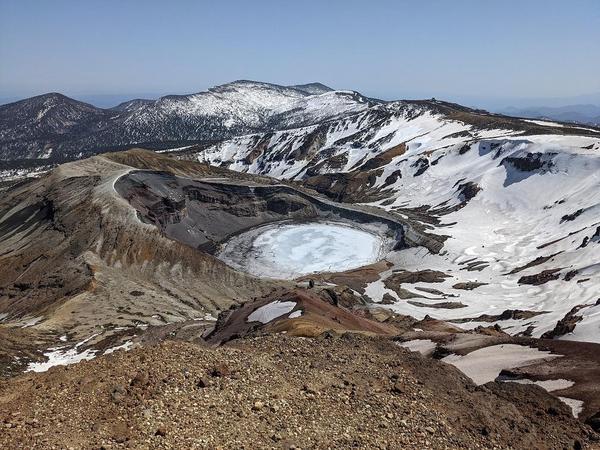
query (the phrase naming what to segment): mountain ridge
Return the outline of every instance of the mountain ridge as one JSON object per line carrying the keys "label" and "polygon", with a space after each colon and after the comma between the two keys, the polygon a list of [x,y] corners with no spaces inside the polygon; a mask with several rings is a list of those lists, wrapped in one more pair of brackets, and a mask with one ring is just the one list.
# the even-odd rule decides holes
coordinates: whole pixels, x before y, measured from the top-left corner
{"label": "mountain ridge", "polygon": [[[286,126],[304,125],[325,119],[318,104],[304,115],[302,111],[312,101],[319,103],[324,95],[331,107],[329,113],[335,116],[347,111],[368,106],[374,102],[355,92],[355,98],[349,98],[348,91],[335,91],[319,83],[293,86],[284,86],[247,80],[240,80],[211,88],[207,91],[184,95],[167,95],[156,100],[136,99],[124,102],[112,108],[103,109],[78,101],[57,93],[46,94],[0,106],[0,159],[47,158],[52,156],[77,158],[96,153],[102,149],[142,142],[175,141],[196,141],[226,138],[257,131],[265,131]],[[40,121],[47,112],[56,119],[45,127],[40,125]],[[280,121],[273,122],[272,117],[277,115]],[[64,117],[63,110],[68,110],[68,114]]]}
{"label": "mountain ridge", "polygon": [[[476,120],[480,125],[523,129],[534,127],[520,120],[439,100],[402,100],[386,102],[364,96],[356,91],[334,90],[320,83],[285,86],[249,80],[239,80],[193,94],[164,96],[155,100],[133,99],[111,108],[99,108],[57,93],[46,94],[0,106],[0,160],[42,159],[59,160],[77,159],[111,149],[143,145],[183,146],[205,141],[218,141],[248,134],[298,128],[327,122],[341,117],[354,115],[382,105],[414,104],[449,115],[448,120]],[[560,133],[572,133],[571,127],[563,127]],[[585,134],[585,130],[579,129],[576,133]],[[547,123],[551,128],[557,124]]]}
{"label": "mountain ridge", "polygon": [[538,106],[524,107],[507,107],[498,112],[514,116],[537,119],[556,120],[563,122],[568,122],[580,124],[596,126],[600,125],[600,106],[592,104],[576,104],[557,107]]}

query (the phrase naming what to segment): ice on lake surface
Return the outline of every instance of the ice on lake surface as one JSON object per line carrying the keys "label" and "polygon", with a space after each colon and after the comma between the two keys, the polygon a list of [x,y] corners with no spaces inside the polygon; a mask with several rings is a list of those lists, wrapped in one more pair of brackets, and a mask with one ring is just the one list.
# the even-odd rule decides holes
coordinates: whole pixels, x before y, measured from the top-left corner
{"label": "ice on lake surface", "polygon": [[292,278],[316,272],[340,272],[376,262],[383,257],[383,239],[376,234],[359,228],[339,223],[316,223],[279,224],[262,227],[236,237],[225,246],[219,257],[232,266],[258,276],[277,278]]}

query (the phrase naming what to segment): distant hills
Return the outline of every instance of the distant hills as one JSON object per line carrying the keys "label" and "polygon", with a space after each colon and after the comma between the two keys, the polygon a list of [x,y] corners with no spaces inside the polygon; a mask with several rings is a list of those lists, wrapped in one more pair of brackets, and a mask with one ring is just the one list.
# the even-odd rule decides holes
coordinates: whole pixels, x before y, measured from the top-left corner
{"label": "distant hills", "polygon": [[497,112],[507,115],[536,119],[547,119],[565,122],[572,122],[582,124],[587,124],[596,126],[600,125],[600,106],[589,104],[581,104],[577,105],[572,105],[556,107],[547,107],[543,106],[535,107],[510,107],[501,109]]}
{"label": "distant hills", "polygon": [[205,92],[187,95],[168,95],[155,100],[134,99],[106,109],[75,100],[58,93],[50,93],[0,106],[0,160],[31,159],[48,158],[64,160],[84,157],[105,150],[133,144],[166,143],[173,146],[201,141],[220,140],[246,134],[310,125],[342,115],[360,111],[379,102],[352,91],[336,91],[320,83],[291,86],[281,86],[268,83],[241,80],[212,88]]}
{"label": "distant hills", "polygon": [[286,86],[247,80],[239,80],[190,95],[169,95],[154,99],[131,99],[109,108],[102,108],[55,93],[41,95],[0,106],[0,160],[8,161],[25,160],[41,160],[55,163],[82,158],[101,152],[121,150],[135,145],[155,149],[176,148],[201,143],[209,143],[257,133],[271,133],[311,126],[320,126],[344,117],[354,117],[348,126],[356,127],[357,115],[369,112],[369,117],[384,120],[397,109],[411,104],[424,113],[448,115],[447,120],[461,120],[477,128],[532,131],[534,125],[506,116],[594,124],[600,123],[600,107],[590,105],[556,108],[509,108],[501,115],[436,100],[384,101],[367,97],[355,91],[335,90],[319,82]]}

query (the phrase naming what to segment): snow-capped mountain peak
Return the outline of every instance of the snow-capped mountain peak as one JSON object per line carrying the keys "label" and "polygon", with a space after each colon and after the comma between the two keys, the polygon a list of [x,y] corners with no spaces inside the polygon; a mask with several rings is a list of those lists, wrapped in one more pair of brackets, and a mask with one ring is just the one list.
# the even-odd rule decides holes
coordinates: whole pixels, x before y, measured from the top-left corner
{"label": "snow-capped mountain peak", "polygon": [[335,90],[330,87],[318,82],[313,82],[311,83],[303,84],[288,86],[288,87],[300,90],[305,92],[311,95],[320,94],[328,92]]}
{"label": "snow-capped mountain peak", "polygon": [[[45,155],[48,147],[54,148],[53,155],[68,158],[78,157],[116,146],[156,142],[192,142],[221,139],[256,132],[303,126],[363,110],[374,103],[359,94],[351,91],[334,91],[320,83],[292,86],[284,86],[248,80],[240,80],[213,87],[204,92],[185,95],[168,95],[155,100],[135,99],[106,110],[73,100],[59,94],[49,94],[0,107],[0,159],[36,158]],[[53,111],[54,118],[48,127],[33,126]]]}

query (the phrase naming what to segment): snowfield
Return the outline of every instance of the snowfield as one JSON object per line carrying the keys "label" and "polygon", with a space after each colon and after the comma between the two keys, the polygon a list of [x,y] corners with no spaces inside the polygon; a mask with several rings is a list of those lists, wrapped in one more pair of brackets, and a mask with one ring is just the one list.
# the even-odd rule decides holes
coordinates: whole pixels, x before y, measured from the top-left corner
{"label": "snowfield", "polygon": [[[373,174],[365,182],[364,190],[377,193],[382,200],[364,202],[408,218],[412,211],[424,209],[437,218],[439,222],[423,221],[428,233],[448,236],[440,253],[435,255],[422,248],[412,248],[389,254],[386,258],[395,265],[366,287],[366,295],[373,301],[380,303],[386,293],[397,300],[387,308],[421,319],[427,315],[444,320],[455,320],[457,325],[467,329],[498,324],[511,335],[523,333],[537,337],[549,332],[574,308],[577,318],[575,328],[558,338],[600,342],[600,130],[574,128],[545,121],[505,121],[487,117],[490,125],[480,126],[459,119],[462,110],[450,117],[431,106],[406,102],[395,102],[376,106],[320,124],[272,133],[243,136],[213,146],[199,153],[197,159],[235,170],[301,181],[328,174]],[[439,283],[402,283],[402,289],[414,293],[414,303],[403,299],[385,285],[385,279],[398,270],[417,271],[426,269],[437,270],[449,276]],[[481,321],[476,318],[482,315],[499,315],[508,309],[531,312],[527,317]],[[349,266],[326,259],[322,265],[311,266],[310,270],[345,270]],[[427,307],[445,297],[464,306],[454,309]],[[276,236],[267,235],[264,244],[289,251]],[[482,283],[472,290],[456,289],[456,283]],[[434,288],[444,294],[440,296],[423,293],[422,288]]]}
{"label": "snowfield", "polygon": [[[529,320],[505,321],[499,325],[512,334],[523,332],[530,326],[534,326],[533,336],[538,336],[552,329],[575,305],[588,305],[582,311],[588,319],[577,325],[575,333],[564,338],[600,342],[599,309],[595,304],[599,297],[600,247],[591,244],[581,247],[585,237],[591,238],[600,222],[600,158],[572,145],[580,139],[555,136],[529,137],[525,143],[509,139],[501,141],[497,149],[506,157],[519,158],[535,152],[550,156],[548,168],[532,173],[501,165],[491,152],[482,151],[485,141],[474,145],[465,155],[448,152],[445,163],[432,166],[420,180],[426,187],[417,186],[415,182],[399,182],[391,188],[398,201],[384,208],[393,210],[398,203],[407,206],[446,204],[457,205],[461,198],[452,195],[453,186],[458,180],[475,182],[483,190],[463,207],[443,217],[438,233],[452,236],[444,244],[445,255],[441,257],[408,251],[399,256],[407,271],[426,267],[450,273],[457,271],[462,272],[434,286],[448,294],[457,295],[469,308],[443,312],[443,318],[475,317],[484,314],[498,314],[507,309],[531,310],[543,313]],[[519,284],[521,277],[559,268],[558,278],[539,285]],[[421,317],[429,311],[404,303],[398,303],[392,307],[399,312]],[[451,286],[465,280],[488,283],[472,291],[457,290]],[[539,258],[549,257],[547,262],[524,269],[514,274],[508,274]],[[476,261],[483,264],[476,270],[467,271],[468,263]],[[487,323],[474,321],[460,326],[471,328]],[[580,210],[581,214],[572,221],[562,218]],[[597,140],[580,140],[581,145],[599,145]],[[403,286],[408,289],[427,286],[423,283]],[[577,271],[572,280],[565,280],[566,273]]]}

